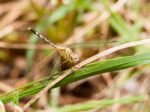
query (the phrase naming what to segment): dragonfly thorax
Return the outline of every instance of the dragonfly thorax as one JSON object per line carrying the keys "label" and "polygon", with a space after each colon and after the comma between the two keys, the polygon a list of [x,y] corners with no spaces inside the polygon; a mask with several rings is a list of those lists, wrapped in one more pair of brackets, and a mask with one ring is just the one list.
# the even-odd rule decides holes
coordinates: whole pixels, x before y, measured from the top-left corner
{"label": "dragonfly thorax", "polygon": [[79,58],[77,54],[73,53],[71,49],[66,47],[59,46],[58,48],[59,50],[58,51],[64,60],[69,62],[70,63],[74,64],[78,62],[79,60]]}

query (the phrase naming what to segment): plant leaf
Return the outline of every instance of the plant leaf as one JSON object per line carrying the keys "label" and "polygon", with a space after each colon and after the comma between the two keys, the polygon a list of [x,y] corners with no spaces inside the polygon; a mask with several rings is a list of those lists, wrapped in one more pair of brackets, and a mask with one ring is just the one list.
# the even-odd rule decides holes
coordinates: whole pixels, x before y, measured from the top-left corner
{"label": "plant leaf", "polygon": [[[119,58],[109,59],[105,61],[100,62],[96,62],[89,64],[86,66],[75,72],[71,74],[67,77],[62,80],[53,87],[57,87],[65,85],[73,82],[79,80],[84,79],[88,77],[102,73],[114,71],[123,69],[139,65],[148,64],[150,63],[150,53],[144,53],[146,54],[141,54],[130,56],[121,57]],[[2,94],[4,95],[0,96],[0,100],[4,103],[6,103],[12,101],[14,97],[14,91],[18,91],[19,100],[21,98],[23,98],[29,96],[31,96],[37,93],[43,89],[46,85],[47,86],[50,82],[49,76],[48,78],[41,79],[38,81],[32,82],[26,85],[11,92],[6,94]]]}

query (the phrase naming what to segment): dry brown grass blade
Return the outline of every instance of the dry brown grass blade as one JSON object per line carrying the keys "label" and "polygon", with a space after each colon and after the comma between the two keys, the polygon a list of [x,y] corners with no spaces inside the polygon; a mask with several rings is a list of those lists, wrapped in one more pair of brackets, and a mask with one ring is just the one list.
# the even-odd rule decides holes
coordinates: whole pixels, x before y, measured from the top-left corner
{"label": "dry brown grass blade", "polygon": [[0,82],[0,90],[4,92],[9,92],[13,90],[13,87],[10,86],[2,82]]}
{"label": "dry brown grass blade", "polygon": [[119,50],[135,46],[139,45],[146,44],[150,43],[150,39],[145,39],[143,40],[131,42],[117,46],[101,52],[81,62],[68,70],[67,70],[61,75],[57,78],[51,82],[42,90],[37,94],[27,103],[25,105],[23,108],[25,110],[35,101],[43,94],[47,92],[49,88],[50,89],[51,88],[60,81],[62,80],[69,75],[75,71],[76,71],[82,67],[98,59],[113,53]]}
{"label": "dry brown grass blade", "polygon": [[16,2],[15,7],[10,7],[9,10],[3,18],[1,19],[0,24],[0,28],[2,28],[10,23],[11,23],[16,20],[19,16],[23,15],[24,12],[22,10],[27,3],[28,2],[22,1],[17,3]]}
{"label": "dry brown grass blade", "polygon": [[0,4],[0,15],[1,15],[6,12],[10,10],[10,8],[15,6],[16,3],[18,3],[18,1],[16,2],[17,1],[13,1],[11,2]]}
{"label": "dry brown grass blade", "polygon": [[6,26],[0,30],[0,39],[6,35],[12,32],[17,29],[21,28],[27,24],[27,22],[16,21],[18,22],[13,22],[13,23]]}
{"label": "dry brown grass blade", "polygon": [[36,49],[40,50],[45,49],[51,49],[53,48],[49,45],[37,45],[23,44],[18,44],[12,43],[0,42],[0,48],[4,48],[13,49]]}

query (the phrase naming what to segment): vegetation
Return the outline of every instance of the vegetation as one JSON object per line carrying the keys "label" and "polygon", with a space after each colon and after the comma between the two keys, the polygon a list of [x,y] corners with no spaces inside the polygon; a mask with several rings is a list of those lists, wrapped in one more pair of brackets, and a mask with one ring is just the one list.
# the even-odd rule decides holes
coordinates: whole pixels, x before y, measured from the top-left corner
{"label": "vegetation", "polygon": [[[149,35],[149,23],[148,19],[149,15],[149,2],[145,0],[141,1],[137,0],[120,0],[116,1],[98,0],[93,1],[91,0],[49,0],[14,1],[7,0],[0,2],[0,62],[0,112],[14,111],[41,112],[51,111],[58,112],[69,112],[94,111],[98,112],[102,111],[123,112],[149,112],[149,81],[150,77],[148,76],[149,72],[150,54],[149,49],[150,39],[148,39]],[[66,58],[62,56],[68,56],[68,54],[62,55],[58,48],[48,44],[40,38],[37,38],[36,32],[32,31],[34,34],[27,30],[29,27],[33,28],[45,38],[49,40],[57,46],[61,48],[70,48],[74,52]],[[66,59],[71,56],[78,56],[80,61],[73,65],[66,63]]]}

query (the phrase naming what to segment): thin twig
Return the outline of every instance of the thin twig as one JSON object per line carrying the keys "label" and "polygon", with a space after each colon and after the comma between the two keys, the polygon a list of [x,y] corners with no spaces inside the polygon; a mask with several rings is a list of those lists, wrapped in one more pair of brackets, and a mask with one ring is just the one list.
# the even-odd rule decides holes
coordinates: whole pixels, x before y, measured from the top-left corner
{"label": "thin twig", "polygon": [[101,52],[81,62],[73,67],[66,71],[61,75],[57,78],[51,82],[42,90],[36,95],[27,103],[25,105],[23,108],[25,110],[35,101],[43,94],[45,93],[56,84],[72,73],[75,71],[76,71],[82,67],[98,59],[113,53],[119,50],[135,46],[144,44],[148,44],[149,43],[150,45],[150,39],[147,39],[143,40],[131,42],[117,46]]}

